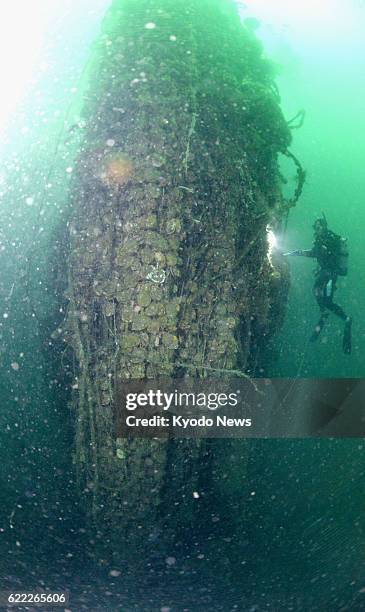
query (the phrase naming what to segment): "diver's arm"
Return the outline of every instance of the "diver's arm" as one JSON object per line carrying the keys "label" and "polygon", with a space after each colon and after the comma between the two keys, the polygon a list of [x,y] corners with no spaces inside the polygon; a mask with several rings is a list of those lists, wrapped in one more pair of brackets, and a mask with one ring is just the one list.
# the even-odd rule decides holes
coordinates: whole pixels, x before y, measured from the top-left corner
{"label": "diver's arm", "polygon": [[299,249],[289,252],[283,253],[283,256],[301,256],[313,258],[317,256],[316,255],[314,251],[314,249],[310,249],[304,250]]}

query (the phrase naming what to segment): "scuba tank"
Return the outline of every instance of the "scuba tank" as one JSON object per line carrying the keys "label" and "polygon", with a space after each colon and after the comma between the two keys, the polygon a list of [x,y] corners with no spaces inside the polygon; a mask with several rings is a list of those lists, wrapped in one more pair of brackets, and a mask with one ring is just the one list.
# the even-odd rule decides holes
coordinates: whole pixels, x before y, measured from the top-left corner
{"label": "scuba tank", "polygon": [[338,256],[338,268],[337,273],[341,276],[346,276],[348,273],[348,259],[349,255],[347,238],[340,237]]}
{"label": "scuba tank", "polygon": [[321,227],[325,234],[325,238],[316,238],[315,246],[319,244],[320,253],[324,253],[322,261],[318,260],[320,267],[327,267],[340,276],[347,276],[348,272],[348,259],[349,255],[348,244],[348,240],[328,229],[327,219],[324,213],[322,211],[322,218],[318,218],[315,222],[313,227],[316,229],[318,225]]}

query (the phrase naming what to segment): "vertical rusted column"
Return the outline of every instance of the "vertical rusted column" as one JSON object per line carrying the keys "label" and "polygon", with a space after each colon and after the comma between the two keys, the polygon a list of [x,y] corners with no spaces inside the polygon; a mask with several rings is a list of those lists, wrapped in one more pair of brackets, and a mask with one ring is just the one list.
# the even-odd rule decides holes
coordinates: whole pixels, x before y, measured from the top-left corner
{"label": "vertical rusted column", "polygon": [[282,278],[267,259],[266,225],[280,218],[281,199],[277,167],[277,153],[285,150],[291,137],[278,105],[270,71],[258,45],[240,23],[232,3],[224,0],[116,0],[107,16],[97,47],[84,109],[85,135],[75,169],[71,196],[74,210],[70,224],[68,340],[74,348],[77,366],[74,394],[76,433],[75,460],[84,492],[90,497],[89,509],[96,521],[124,534],[135,533],[139,521],[155,523],[167,482],[172,482],[169,494],[182,501],[181,521],[186,520],[206,443],[114,439],[113,408],[116,381],[178,375],[214,376],[225,370],[245,370],[254,343],[269,329],[273,279],[280,284]]}

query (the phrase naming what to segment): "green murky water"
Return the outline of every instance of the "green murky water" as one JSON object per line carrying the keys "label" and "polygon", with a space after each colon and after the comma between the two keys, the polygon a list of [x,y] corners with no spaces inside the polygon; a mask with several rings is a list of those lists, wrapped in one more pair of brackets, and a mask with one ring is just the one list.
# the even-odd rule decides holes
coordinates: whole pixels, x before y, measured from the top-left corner
{"label": "green murky water", "polygon": [[[166,557],[159,552],[157,532],[148,546],[148,566],[141,572],[96,562],[92,552],[97,534],[86,531],[82,505],[78,500],[70,457],[73,434],[62,386],[58,384],[59,365],[68,356],[44,342],[62,321],[64,313],[54,314],[54,298],[46,288],[51,266],[49,256],[60,237],[53,232],[68,219],[68,171],[83,128],[80,118],[83,89],[88,74],[89,46],[99,31],[101,19],[110,2],[102,0],[91,3],[81,0],[74,6],[65,0],[56,8],[37,3],[45,15],[43,39],[20,98],[8,104],[1,137],[0,206],[0,366],[1,403],[0,416],[0,578],[4,589],[31,589],[44,583],[55,590],[70,589],[70,610],[172,611],[225,610],[363,610],[364,563],[362,557],[364,526],[363,491],[363,445],[361,440],[250,441],[244,504],[237,510],[243,514],[240,530],[234,530],[224,515],[211,529],[203,525],[198,539],[200,557],[197,565],[194,548],[188,540]],[[365,338],[362,322],[365,303],[363,253],[365,221],[364,126],[365,92],[365,4],[359,0],[329,0],[318,8],[309,3],[272,2],[269,8],[262,2],[240,3],[240,10],[278,67],[277,82],[287,120],[303,108],[306,114],[302,128],[293,131],[293,151],[307,171],[307,180],[301,199],[289,218],[286,233],[277,236],[280,250],[311,247],[313,222],[324,210],[331,229],[348,238],[350,251],[350,274],[339,282],[336,299],[355,319],[352,356],[342,354],[342,324],[332,318],[315,347],[307,341],[319,312],[312,293],[314,263],[301,258],[290,260],[292,280],[284,326],[273,345],[277,356],[268,373],[273,376],[306,377],[363,377]],[[293,191],[295,168],[282,159],[282,170],[288,178],[288,194]],[[219,502],[211,498],[205,514],[215,520],[220,511]],[[143,558],[147,549],[135,552]]]}
{"label": "green murky water", "polygon": [[308,347],[303,361],[303,351],[313,324],[317,319],[318,310],[312,296],[313,266],[308,260],[291,261],[292,285],[287,318],[281,337],[284,346],[274,374],[295,376],[299,373],[307,377],[362,377],[364,372],[362,315],[364,300],[362,273],[364,214],[363,202],[365,185],[363,172],[364,146],[361,129],[363,114],[365,85],[362,28],[364,21],[364,5],[359,2],[333,3],[327,2],[319,10],[316,22],[316,9],[309,7],[313,20],[295,21],[296,26],[292,32],[289,27],[282,27],[282,36],[268,27],[262,26],[261,33],[266,45],[282,68],[278,81],[282,97],[282,104],[287,117],[294,116],[300,108],[306,111],[304,126],[295,132],[294,150],[301,160],[307,172],[307,183],[300,203],[291,215],[284,244],[290,248],[310,248],[312,241],[312,222],[324,211],[332,229],[349,239],[351,256],[349,276],[339,283],[336,299],[355,318],[354,351],[350,359],[341,354],[341,325],[333,317],[320,343],[314,348]]}

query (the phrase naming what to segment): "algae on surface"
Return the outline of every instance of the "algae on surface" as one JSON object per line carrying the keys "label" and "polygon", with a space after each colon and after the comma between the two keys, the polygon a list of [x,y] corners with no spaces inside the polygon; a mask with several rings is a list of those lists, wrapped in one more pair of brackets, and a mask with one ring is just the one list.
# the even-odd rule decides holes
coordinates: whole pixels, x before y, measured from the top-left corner
{"label": "algae on surface", "polygon": [[[174,521],[188,526],[194,518],[194,491],[198,485],[208,455],[218,471],[225,464],[214,441],[121,440],[114,437],[113,407],[116,381],[175,376],[218,376],[228,370],[254,373],[260,348],[281,323],[288,285],[288,273],[282,262],[268,259],[267,227],[279,228],[289,205],[282,197],[277,155],[286,153],[292,137],[281,112],[270,64],[264,58],[259,44],[240,22],[233,3],[223,0],[115,0],[106,18],[97,46],[83,113],[85,124],[83,145],[75,165],[71,195],[73,211],[69,226],[67,339],[75,354],[74,408],[75,412],[75,462],[90,513],[103,533],[118,534],[121,539],[141,536],[143,523],[149,530],[165,521],[164,496],[174,501]],[[241,459],[243,483],[245,444],[237,441],[236,452]],[[243,487],[236,483],[235,495],[243,496]],[[222,479],[216,478],[214,485],[218,496]]]}

